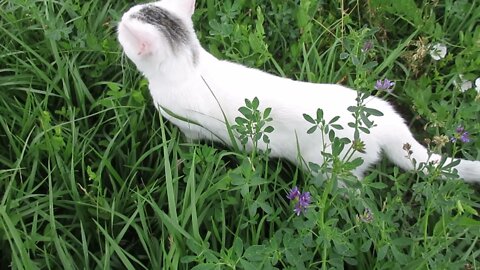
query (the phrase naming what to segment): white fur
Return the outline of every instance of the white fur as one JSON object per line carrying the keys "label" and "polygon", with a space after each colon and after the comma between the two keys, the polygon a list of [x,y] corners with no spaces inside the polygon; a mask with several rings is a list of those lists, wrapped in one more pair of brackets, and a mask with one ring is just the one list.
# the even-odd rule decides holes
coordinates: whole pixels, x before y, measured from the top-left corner
{"label": "white fur", "polygon": [[[176,114],[201,124],[203,128],[173,117],[160,108],[163,115],[181,129],[189,139],[209,139],[230,143],[223,112],[231,124],[239,114],[238,108],[244,105],[245,98],[251,99],[259,97],[261,109],[271,107],[273,120],[271,124],[275,129],[269,136],[271,141],[269,147],[273,156],[285,158],[298,164],[300,155],[306,162],[323,163],[321,137],[319,133],[306,134],[311,125],[303,118],[303,114],[315,115],[317,108],[322,108],[327,121],[336,116],[340,116],[339,122],[345,129],[336,131],[336,137],[353,138],[354,131],[347,124],[355,120],[347,108],[355,105],[356,91],[336,84],[316,84],[296,81],[279,77],[234,63],[219,60],[201,48],[195,35],[190,17],[194,6],[194,0],[164,0],[154,4],[162,7],[184,20],[192,36],[193,44],[180,48],[180,52],[174,53],[157,29],[149,25],[130,18],[130,14],[139,10],[140,6],[135,6],[124,15],[119,26],[119,39],[127,56],[132,60],[148,79],[151,94],[157,106],[166,108]],[[412,157],[417,163],[441,160],[439,155],[428,156],[427,150],[414,139],[403,119],[387,102],[375,97],[371,97],[366,100],[366,106],[382,111],[384,116],[370,118],[378,125],[372,128],[370,134],[361,134],[361,138],[365,144],[365,154],[356,152],[354,157],[363,157],[364,163],[352,173],[361,178],[368,167],[377,162],[382,151],[393,163],[406,170],[415,169],[402,146],[407,143],[411,145]],[[456,168],[460,177],[469,182],[480,182],[480,161],[462,160]],[[195,66],[192,60],[192,47],[198,51],[198,60]],[[265,149],[266,145],[261,143],[258,148]],[[209,84],[209,89],[203,80]]]}

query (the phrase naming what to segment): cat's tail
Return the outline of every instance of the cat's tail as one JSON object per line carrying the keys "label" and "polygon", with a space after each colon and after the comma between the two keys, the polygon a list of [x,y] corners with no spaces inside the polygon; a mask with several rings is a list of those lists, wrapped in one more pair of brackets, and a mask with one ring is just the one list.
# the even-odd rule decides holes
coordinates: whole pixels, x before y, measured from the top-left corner
{"label": "cat's tail", "polygon": [[[442,156],[435,154],[429,154],[426,148],[417,141],[414,138],[407,125],[400,120],[398,123],[391,123],[392,126],[390,130],[382,134],[383,140],[379,140],[383,143],[380,146],[390,160],[395,164],[405,170],[412,170],[419,167],[420,163],[434,162],[432,163],[436,164],[441,161]],[[480,183],[480,161],[471,161],[462,159],[448,158],[445,163],[445,165],[458,160],[459,164],[454,167],[457,171],[459,177],[470,183]],[[393,125],[402,125],[400,126],[393,127]]]}

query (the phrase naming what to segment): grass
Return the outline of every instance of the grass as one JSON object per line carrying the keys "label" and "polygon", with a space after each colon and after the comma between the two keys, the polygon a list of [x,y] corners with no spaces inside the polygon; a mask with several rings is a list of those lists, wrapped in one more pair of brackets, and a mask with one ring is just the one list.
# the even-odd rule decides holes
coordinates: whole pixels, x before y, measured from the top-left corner
{"label": "grass", "polygon": [[[209,143],[187,142],[176,128],[164,121],[152,105],[146,82],[121,52],[115,36],[115,26],[122,13],[133,4],[128,1],[54,1],[0,0],[0,269],[299,269],[480,269],[480,248],[479,189],[451,177],[443,182],[437,173],[403,172],[386,161],[372,168],[362,183],[354,182],[345,171],[349,164],[340,163],[331,179],[321,179],[282,160],[270,160],[264,152],[251,155]],[[459,89],[459,74],[471,82],[480,75],[479,31],[480,1],[379,1],[225,1],[198,1],[194,21],[201,43],[216,56],[292,78],[317,82],[341,83],[388,99],[398,107],[420,140],[426,139],[431,150],[480,161],[480,97],[473,87],[463,93]],[[312,203],[305,215],[296,216],[286,196],[294,185],[311,193]],[[452,137],[458,125],[464,126],[473,141],[467,143],[439,143],[440,135]],[[436,62],[429,56],[428,45],[439,42],[448,45],[447,57]],[[386,77],[397,83],[391,95],[373,90],[375,80]],[[375,45],[366,54],[360,51],[366,40]],[[344,180],[350,188],[339,190],[334,183]]]}

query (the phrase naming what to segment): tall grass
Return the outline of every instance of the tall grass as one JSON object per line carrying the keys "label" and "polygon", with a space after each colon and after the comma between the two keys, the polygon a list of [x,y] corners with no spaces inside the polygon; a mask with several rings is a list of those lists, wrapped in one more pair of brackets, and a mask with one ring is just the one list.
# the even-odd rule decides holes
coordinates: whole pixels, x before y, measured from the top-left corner
{"label": "tall grass", "polygon": [[[177,129],[164,120],[153,107],[146,82],[122,53],[116,40],[115,27],[122,13],[133,4],[126,1],[62,1],[0,0],[0,269],[302,269],[326,268],[369,269],[480,269],[480,251],[479,189],[453,178],[442,181],[436,173],[404,172],[384,161],[372,169],[361,183],[352,182],[347,174],[338,174],[336,179],[321,179],[282,160],[271,160],[261,152],[253,159],[247,154],[207,142],[187,142]],[[283,76],[315,82],[341,83],[388,99],[400,109],[419,139],[427,138],[431,150],[480,161],[480,99],[474,85],[465,92],[460,91],[460,74],[469,82],[480,76],[479,30],[480,1],[379,1],[207,1],[198,1],[194,21],[201,43],[214,55]],[[305,215],[296,216],[286,194],[295,185],[312,194],[312,204]],[[438,144],[438,135],[453,137],[459,124],[469,131],[472,142]],[[387,77],[397,83],[392,95],[373,91],[375,80]],[[449,50],[445,59],[433,61],[428,52],[429,44],[445,43]],[[336,180],[346,180],[349,189],[337,189]],[[368,40],[374,48],[364,53],[361,49]]]}

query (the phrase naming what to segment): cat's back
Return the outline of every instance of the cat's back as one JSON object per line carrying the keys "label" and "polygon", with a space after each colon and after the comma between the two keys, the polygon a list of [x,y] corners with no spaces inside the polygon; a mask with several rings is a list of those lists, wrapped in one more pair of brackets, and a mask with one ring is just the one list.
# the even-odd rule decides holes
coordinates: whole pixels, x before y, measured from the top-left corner
{"label": "cat's back", "polygon": [[333,93],[338,92],[344,95],[354,94],[356,92],[340,85],[330,84],[319,84],[293,80],[289,78],[285,78],[265,72],[261,70],[225,60],[219,60],[209,54],[204,60],[205,60],[200,73],[206,76],[220,80],[230,87],[237,89],[243,88],[243,93],[251,92],[255,94],[260,94],[267,92],[280,93],[284,91],[291,93],[293,91],[301,91],[308,95],[310,91],[319,92],[323,95],[328,94],[327,92]]}
{"label": "cat's back", "polygon": [[356,91],[337,84],[330,84],[303,82],[277,76],[254,68],[250,68],[240,64],[213,58],[201,72],[209,85],[216,94],[220,96],[225,95],[226,99],[232,100],[238,97],[242,103],[246,97],[250,99],[256,97],[267,106],[282,107],[286,106],[309,107],[321,108],[322,107],[339,107],[344,108],[353,104],[357,95]]}

